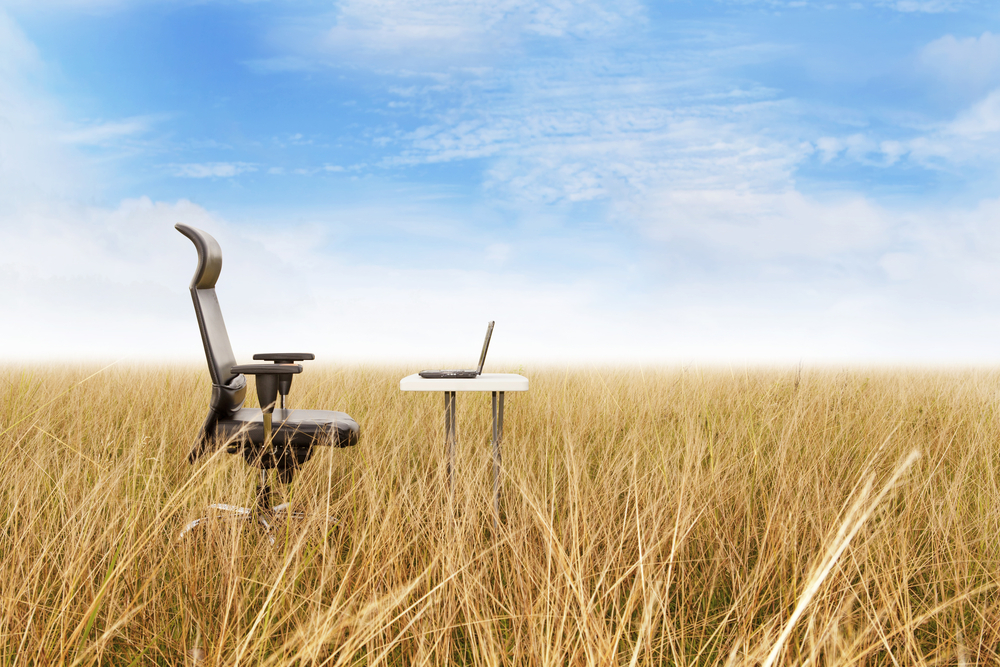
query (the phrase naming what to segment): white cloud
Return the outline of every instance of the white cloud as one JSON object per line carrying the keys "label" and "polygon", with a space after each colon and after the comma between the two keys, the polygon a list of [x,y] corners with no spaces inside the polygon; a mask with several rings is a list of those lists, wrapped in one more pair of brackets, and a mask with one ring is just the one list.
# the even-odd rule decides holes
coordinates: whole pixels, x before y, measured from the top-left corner
{"label": "white cloud", "polygon": [[[991,313],[1000,302],[1000,272],[993,257],[1000,253],[1000,201],[989,199],[973,210],[914,214],[886,211],[860,200],[825,205],[792,192],[768,199],[710,195],[686,197],[686,222],[670,221],[678,206],[664,212],[660,225],[678,225],[671,235],[655,240],[659,249],[700,240],[730,261],[736,252],[744,255],[737,272],[677,280],[664,287],[630,292],[627,276],[594,274],[585,278],[549,280],[487,266],[474,270],[432,266],[410,268],[360,262],[321,249],[336,241],[325,226],[290,227],[278,221],[251,228],[238,226],[191,203],[130,200],[113,209],[71,206],[34,207],[0,220],[7,243],[22,250],[0,269],[0,286],[9,297],[0,330],[12,355],[27,358],[93,358],[165,361],[179,358],[201,362],[202,352],[187,287],[196,262],[194,247],[172,228],[179,220],[207,230],[219,239],[225,260],[218,289],[233,345],[240,360],[274,346],[307,347],[323,362],[404,360],[423,364],[472,363],[487,319],[499,322],[490,364],[598,361],[660,362],[665,361],[832,361],[993,360],[999,356],[989,332],[1000,324]],[[824,265],[857,263],[845,271],[767,272],[782,267],[782,251]],[[485,261],[505,260],[513,242],[487,247]],[[380,216],[369,210],[356,214],[376,218],[394,214],[390,207]],[[275,303],[283,304],[281,317],[273,316]],[[820,254],[826,243],[834,244],[833,252]]]}
{"label": "white cloud", "polygon": [[258,171],[258,166],[252,163],[238,162],[212,162],[208,163],[194,163],[169,165],[169,171],[175,176],[187,178],[231,178],[243,173]]}
{"label": "white cloud", "polygon": [[828,163],[837,157],[844,149],[844,142],[838,138],[832,137],[822,137],[816,141],[816,147],[821,155],[821,160],[824,164]]}
{"label": "white cloud", "polygon": [[910,146],[905,142],[893,140],[878,141],[874,138],[863,133],[854,133],[844,137],[834,137],[826,136],[815,140],[814,145],[822,163],[828,164],[839,158],[843,158],[866,165],[879,166],[890,166],[894,164],[903,156],[910,152]]}
{"label": "white cloud", "polygon": [[246,63],[252,70],[261,73],[313,69],[317,62],[339,66],[349,63],[375,69],[384,68],[409,71],[455,67],[471,67],[496,61],[523,47],[526,40],[541,38],[555,39],[564,38],[577,39],[612,34],[643,21],[644,6],[635,0],[613,3],[594,0],[567,2],[560,0],[346,0],[337,5],[336,13],[326,18],[328,27],[318,32],[314,21],[307,25],[289,22],[275,29],[273,37],[291,53],[273,58],[256,60]]}
{"label": "white cloud", "polygon": [[117,148],[145,133],[161,116],[143,116],[93,123],[74,122],[67,113],[39,84],[47,75],[47,67],[34,46],[9,14],[0,8],[0,210],[15,209],[20,206],[55,199],[70,201],[78,198],[91,199],[99,195],[112,164],[90,159],[80,150],[84,147]]}
{"label": "white cloud", "polygon": [[[0,0],[0,12],[5,8],[21,13],[32,12],[73,11],[97,12],[123,8],[127,6],[150,2],[150,0]],[[158,0],[164,2],[175,2],[178,0]]]}
{"label": "white cloud", "polygon": [[985,91],[1000,82],[1000,37],[987,31],[978,37],[957,38],[952,35],[946,35],[927,44],[919,53],[918,60],[922,67],[933,74],[952,90],[959,90],[981,95]]}
{"label": "white cloud", "polygon": [[509,260],[513,249],[510,243],[494,243],[487,246],[485,253],[485,258],[488,264],[492,264],[497,266],[501,266]]}
{"label": "white cloud", "polygon": [[969,109],[963,112],[944,129],[945,134],[965,139],[980,140],[990,135],[995,135],[1000,129],[1000,90],[995,90],[986,97],[975,104]]}
{"label": "white cloud", "polygon": [[888,252],[881,257],[878,262],[879,266],[883,269],[891,280],[900,281],[912,279],[919,267],[919,257],[911,253],[901,252]]}
{"label": "white cloud", "polygon": [[[417,359],[463,362],[457,351],[468,338],[470,358],[477,354],[480,321],[499,319],[505,336],[492,350],[491,359],[524,360],[528,358],[570,359],[610,335],[614,328],[590,310],[603,289],[595,283],[559,284],[486,269],[465,270],[442,267],[406,269],[341,260],[320,249],[330,242],[328,229],[316,226],[291,227],[280,221],[256,227],[237,226],[189,202],[164,203],[143,198],[124,201],[115,209],[60,205],[35,205],[0,220],[6,243],[21,250],[0,268],[0,288],[8,297],[0,327],[8,357],[46,359],[202,360],[203,354],[187,287],[196,264],[196,252],[191,243],[172,228],[180,221],[210,231],[222,245],[225,266],[217,287],[237,357],[248,360],[253,353],[277,347],[308,348],[327,363],[361,359],[377,361]],[[552,345],[557,331],[578,322],[587,331],[569,345]],[[487,251],[498,259],[508,251],[497,246]]]}
{"label": "white cloud", "polygon": [[84,170],[77,154],[57,138],[66,126],[57,107],[34,85],[34,78],[44,67],[33,44],[29,41],[12,18],[0,8],[0,210],[37,197],[67,197],[85,191],[89,182],[82,174]]}
{"label": "white cloud", "polygon": [[316,71],[319,67],[315,61],[301,57],[289,55],[271,58],[252,59],[244,62],[244,65],[251,71],[257,74],[272,74],[290,72],[301,72]]}
{"label": "white cloud", "polygon": [[729,0],[732,4],[749,5],[762,5],[778,9],[820,8],[828,10],[843,8],[858,10],[870,7],[883,7],[906,13],[937,13],[957,11],[962,7],[970,4],[969,0],[867,0],[861,1],[851,0]]}
{"label": "white cloud", "polygon": [[607,5],[591,0],[570,4],[557,0],[365,0],[349,0],[340,5],[336,26],[330,32],[328,37],[332,44],[342,40],[363,44],[370,48],[412,52],[416,45],[432,45],[437,48],[478,51],[494,46],[498,40],[504,40],[513,33],[558,37],[565,36],[582,37],[611,32],[640,13],[640,5],[630,2]]}
{"label": "white cloud", "polygon": [[0,284],[8,299],[10,316],[2,321],[3,336],[13,344],[7,356],[44,359],[115,358],[138,355],[145,358],[177,359],[180,355],[174,343],[181,329],[177,325],[184,310],[182,297],[186,283],[183,246],[174,245],[168,235],[174,222],[183,221],[203,227],[212,224],[212,217],[201,209],[184,201],[176,205],[154,204],[147,199],[127,201],[114,210],[66,203],[34,203],[0,216],[0,231],[19,252],[10,254],[0,270]]}
{"label": "white cloud", "polygon": [[96,146],[113,144],[122,139],[139,135],[146,133],[154,122],[160,118],[159,116],[139,116],[116,121],[102,122],[85,125],[66,131],[59,138],[67,143]]}
{"label": "white cloud", "polygon": [[992,92],[947,122],[940,124],[921,135],[905,141],[883,144],[882,149],[895,160],[904,155],[918,164],[931,169],[977,166],[992,172],[997,172],[997,160],[1000,156],[1000,89]]}
{"label": "white cloud", "polygon": [[35,46],[26,37],[18,25],[0,8],[0,71],[3,80],[8,80],[12,77],[20,78],[24,69],[36,69],[40,64],[39,56]]}
{"label": "white cloud", "polygon": [[904,13],[939,13],[956,11],[965,3],[960,0],[889,0],[878,3],[881,5],[890,7]]}
{"label": "white cloud", "polygon": [[1000,157],[1000,88],[992,91],[947,121],[925,125],[916,136],[903,139],[879,140],[870,134],[856,133],[846,137],[822,137],[814,143],[823,164],[840,158],[871,166],[892,167],[904,159],[931,170],[977,167],[992,173],[997,172],[997,161]]}
{"label": "white cloud", "polygon": [[793,190],[780,193],[763,193],[733,189],[719,190],[689,190],[666,188],[644,199],[636,208],[644,213],[644,231],[651,238],[668,243],[680,241],[695,242],[705,253],[739,257],[744,263],[787,257],[799,259],[834,261],[845,253],[862,253],[883,247],[891,240],[892,216],[860,196],[842,197],[833,201],[819,202]]}
{"label": "white cloud", "polygon": [[483,86],[498,93],[479,92],[479,105],[454,109],[409,133],[386,137],[386,143],[400,147],[396,154],[384,160],[384,165],[395,166],[489,158],[485,182],[486,190],[511,201],[548,203],[605,200],[624,202],[664,181],[694,189],[733,187],[769,189],[784,188],[796,164],[814,148],[794,138],[783,103],[764,90],[727,90],[724,95],[714,91],[680,101],[673,72],[654,79],[631,73],[607,73],[603,60],[580,58],[571,71],[539,69],[513,74]]}

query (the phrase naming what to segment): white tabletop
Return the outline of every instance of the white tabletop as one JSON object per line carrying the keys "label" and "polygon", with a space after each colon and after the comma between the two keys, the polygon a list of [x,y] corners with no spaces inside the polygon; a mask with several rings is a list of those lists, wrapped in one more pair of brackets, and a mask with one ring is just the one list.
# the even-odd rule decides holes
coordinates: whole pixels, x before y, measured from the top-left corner
{"label": "white tabletop", "polygon": [[492,374],[482,374],[474,378],[456,379],[439,379],[421,378],[418,373],[400,379],[400,391],[437,391],[446,392],[497,391],[508,392],[527,391],[529,387],[528,378],[515,374],[510,374],[490,373]]}

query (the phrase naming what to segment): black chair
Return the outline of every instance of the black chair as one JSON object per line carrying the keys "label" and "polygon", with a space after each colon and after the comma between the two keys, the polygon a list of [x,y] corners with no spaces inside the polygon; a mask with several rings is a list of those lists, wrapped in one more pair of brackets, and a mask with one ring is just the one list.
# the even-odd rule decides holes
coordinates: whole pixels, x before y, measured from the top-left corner
{"label": "black chair", "polygon": [[[304,370],[298,361],[315,359],[312,353],[275,353],[255,354],[252,359],[271,363],[237,365],[215,291],[215,285],[222,268],[221,249],[216,240],[206,232],[183,224],[174,227],[193,242],[198,252],[198,266],[190,287],[213,386],[208,414],[189,455],[190,463],[224,445],[231,454],[241,453],[248,464],[259,469],[260,482],[255,507],[247,508],[216,504],[209,506],[229,517],[256,521],[269,529],[280,514],[302,518],[285,505],[271,506],[270,470],[275,469],[279,482],[290,483],[296,470],[309,460],[316,446],[330,445],[339,447],[356,446],[359,436],[359,426],[347,413],[331,411],[286,409],[286,402],[293,376]],[[255,375],[256,391],[261,409],[243,407],[247,389],[245,375]],[[181,537],[205,519],[201,518],[188,524],[181,533]],[[275,407],[279,395],[281,407]]]}

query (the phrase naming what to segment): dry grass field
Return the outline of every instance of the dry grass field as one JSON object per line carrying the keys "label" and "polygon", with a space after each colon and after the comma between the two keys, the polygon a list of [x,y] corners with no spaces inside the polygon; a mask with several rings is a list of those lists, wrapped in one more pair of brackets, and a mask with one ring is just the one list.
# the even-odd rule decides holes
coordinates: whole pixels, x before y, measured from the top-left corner
{"label": "dry grass field", "polygon": [[255,526],[213,521],[178,541],[178,531],[212,502],[251,504],[255,482],[241,458],[222,453],[191,466],[184,459],[208,406],[209,381],[203,368],[7,367],[0,372],[0,656],[3,665],[182,664],[237,665],[979,665],[1000,663],[1000,374],[985,371],[671,370],[526,370],[532,390],[508,396],[504,449],[502,523],[494,535],[491,500],[489,395],[458,395],[459,456],[453,502],[446,485],[441,394],[400,394],[397,382],[407,369],[310,367],[292,386],[292,406],[343,409],[362,425],[362,444],[349,450],[320,449],[287,493],[311,518],[279,529],[275,546]]}

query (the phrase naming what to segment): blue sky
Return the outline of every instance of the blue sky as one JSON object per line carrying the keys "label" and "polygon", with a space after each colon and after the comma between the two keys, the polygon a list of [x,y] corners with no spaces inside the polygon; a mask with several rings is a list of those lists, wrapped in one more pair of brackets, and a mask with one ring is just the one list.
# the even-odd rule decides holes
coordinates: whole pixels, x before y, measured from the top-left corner
{"label": "blue sky", "polygon": [[498,362],[991,363],[1000,360],[1000,26],[996,3],[953,0],[630,2],[531,0],[468,1],[0,0],[0,227],[8,248],[0,273],[9,306],[3,324],[7,358],[197,359],[201,352],[186,288],[194,262],[193,248],[171,226],[180,221],[207,229],[221,241],[226,262],[218,290],[239,357],[266,349],[309,348],[328,361],[473,362],[486,320],[498,320],[492,354]]}

